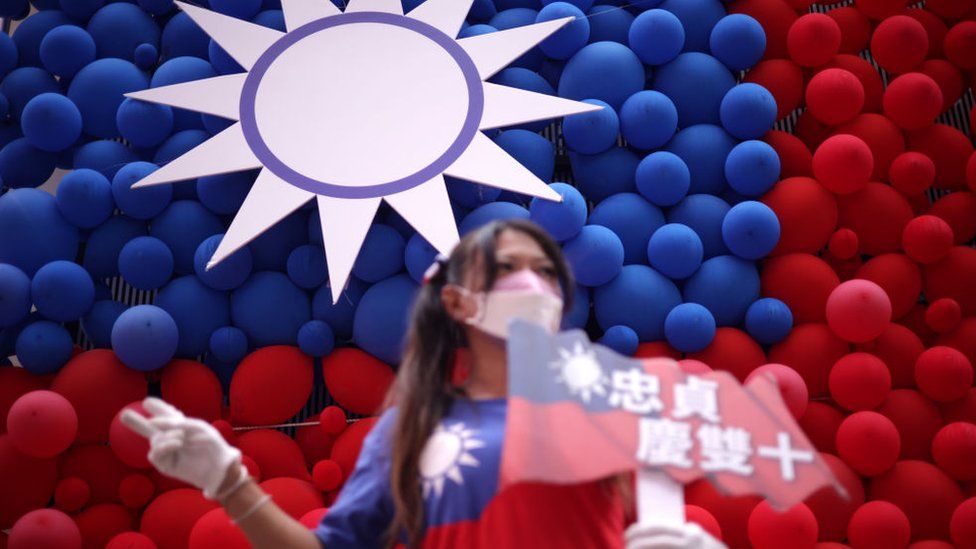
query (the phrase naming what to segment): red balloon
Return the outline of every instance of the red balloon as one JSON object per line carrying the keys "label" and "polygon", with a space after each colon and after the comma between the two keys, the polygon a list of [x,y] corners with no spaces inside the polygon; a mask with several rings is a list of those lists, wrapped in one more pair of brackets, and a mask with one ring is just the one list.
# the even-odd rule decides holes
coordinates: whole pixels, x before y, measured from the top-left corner
{"label": "red balloon", "polygon": [[362,446],[363,440],[375,424],[378,418],[376,417],[358,420],[350,424],[348,428],[340,435],[334,444],[330,458],[341,466],[343,478],[347,478],[352,472]]}
{"label": "red balloon", "polygon": [[218,431],[225,441],[232,445],[236,445],[236,435],[231,424],[227,421],[223,419],[219,419],[211,422],[211,424]]}
{"label": "red balloon", "polygon": [[157,547],[151,538],[138,532],[123,532],[113,537],[104,548],[107,549],[157,549]]}
{"label": "red balloon", "polygon": [[956,549],[954,546],[944,541],[938,540],[922,540],[913,543],[907,547],[910,549]]}
{"label": "red balloon", "polygon": [[924,345],[916,334],[904,326],[892,323],[888,325],[879,337],[872,341],[857,345],[855,350],[870,353],[878,357],[886,364],[891,375],[893,388],[906,388],[914,386],[914,365],[917,358],[924,350]]}
{"label": "red balloon", "polygon": [[[767,59],[759,63],[748,71],[743,81],[761,85],[773,95],[777,105],[777,119],[782,119],[788,116],[798,107],[803,98],[804,86],[804,79],[802,70],[798,65],[787,59]],[[739,3],[735,1],[732,5]]]}
{"label": "red balloon", "polygon": [[856,193],[838,197],[839,225],[853,230],[858,235],[860,252],[869,255],[878,255],[890,252],[897,252],[901,250],[901,236],[905,226],[915,216],[912,208],[903,196],[888,185],[872,182]]}
{"label": "red balloon", "polygon": [[148,413],[143,407],[141,401],[128,404],[115,415],[110,426],[109,433],[110,447],[120,461],[130,467],[145,469],[151,466],[148,460],[149,442],[146,438],[131,429],[120,421],[122,410],[131,409],[144,416],[149,417]]}
{"label": "red balloon", "polygon": [[962,313],[959,304],[954,300],[950,298],[943,298],[935,301],[926,309],[925,316],[925,321],[934,332],[939,333],[947,333],[956,329],[962,320]]}
{"label": "red balloon", "polygon": [[974,376],[972,364],[963,353],[951,347],[937,346],[926,350],[918,358],[915,365],[915,378],[921,392],[933,400],[941,402],[950,402],[964,397],[972,385]]}
{"label": "red balloon", "polygon": [[958,422],[963,422],[976,424],[976,388],[970,388],[966,395],[962,398],[948,403],[941,403],[940,407],[944,418],[947,423]]}
{"label": "red balloon", "polygon": [[640,343],[634,357],[637,358],[670,358],[676,360],[682,358],[682,353],[673,348],[665,341],[659,341],[657,342],[648,342]]}
{"label": "red balloon", "polygon": [[813,255],[796,253],[771,258],[766,261],[761,277],[762,294],[767,297],[773,297],[784,301],[792,312],[795,324],[825,320],[825,307],[829,295],[839,285],[839,280],[835,272],[821,259]]}
{"label": "red balloon", "polygon": [[942,110],[943,96],[938,84],[928,75],[918,72],[912,72],[897,77],[888,86],[883,97],[883,106],[885,115],[902,129],[909,130],[918,130],[931,125]]}
{"label": "red balloon", "polygon": [[894,504],[884,501],[871,501],[863,505],[855,511],[848,525],[848,540],[855,549],[888,549],[894,547],[906,547],[910,541],[911,533],[911,526],[906,515]]}
{"label": "red balloon", "polygon": [[753,510],[761,501],[759,497],[751,496],[728,497],[721,494],[706,480],[698,480],[685,487],[686,504],[698,506],[709,512],[718,522],[722,531],[723,542],[730,547],[749,547],[749,538],[747,532],[748,519]]}
{"label": "red balloon", "polygon": [[82,545],[82,538],[78,527],[71,517],[60,511],[53,509],[37,509],[26,514],[14,524],[7,541],[7,546],[11,549],[80,549]]}
{"label": "red balloon", "polygon": [[846,70],[834,68],[828,68],[819,72],[809,81],[805,95],[807,107],[811,114],[819,121],[824,124],[833,126],[850,121],[861,112],[864,104],[864,89],[858,78]]}
{"label": "red balloon", "polygon": [[938,86],[942,95],[942,104],[939,112],[940,114],[946,111],[956,103],[965,91],[965,87],[962,74],[955,66],[943,59],[927,59],[918,70],[932,79]]}
{"label": "red balloon", "polygon": [[858,78],[862,85],[865,97],[863,111],[867,113],[875,113],[881,111],[884,86],[879,73],[870,63],[856,55],[846,54],[840,54],[824,67],[842,69],[852,73]]}
{"label": "red balloon", "polygon": [[392,369],[381,361],[362,351],[352,348],[343,348],[336,350],[322,360],[323,375],[331,395],[340,406],[353,413],[364,415],[376,414],[383,404],[383,400],[394,377]]}
{"label": "red balloon", "polygon": [[969,498],[961,503],[954,511],[950,521],[950,533],[952,541],[959,547],[971,547],[976,546],[976,498]]}
{"label": "red balloon", "polygon": [[86,482],[80,478],[76,477],[68,477],[60,480],[57,484],[54,493],[54,498],[55,506],[64,512],[72,513],[77,511],[87,504],[90,498],[90,488]]}
{"label": "red balloon", "polygon": [[707,533],[717,540],[721,541],[722,537],[721,528],[718,522],[713,515],[703,508],[695,505],[684,505],[686,521],[699,525]]}
{"label": "red balloon", "polygon": [[242,464],[246,469],[248,473],[256,482],[260,482],[262,478],[260,467],[258,466],[256,461],[252,458],[243,454],[242,458]]}
{"label": "red balloon", "polygon": [[919,8],[910,8],[903,10],[902,14],[911,17],[921,23],[927,34],[928,48],[927,57],[931,58],[936,57],[942,57],[943,51],[943,41],[948,28],[939,16],[934,15],[930,10]]}
{"label": "red balloon", "polygon": [[895,157],[889,169],[889,177],[891,185],[905,196],[914,196],[922,193],[928,189],[934,181],[935,175],[935,165],[927,156],[916,152],[905,152]]}
{"label": "red balloon", "polygon": [[891,319],[892,311],[890,298],[879,285],[867,280],[855,279],[843,283],[831,292],[826,304],[826,316],[828,325],[833,332],[844,340],[856,343],[863,343],[879,337]]}
{"label": "red balloon", "polygon": [[0,499],[0,529],[9,529],[15,521],[27,512],[47,505],[53,495],[58,475],[58,465],[56,460],[51,458],[35,458],[21,453],[13,444],[8,434],[2,434],[0,438],[0,485],[3,495]]}
{"label": "red balloon", "polygon": [[842,260],[847,260],[851,259],[857,254],[858,244],[857,235],[850,229],[843,228],[836,231],[831,237],[828,243],[828,251],[835,257]]}
{"label": "red balloon", "polygon": [[719,327],[712,342],[704,350],[694,353],[689,353],[686,357],[704,363],[715,370],[722,370],[730,372],[740,381],[745,379],[754,369],[767,362],[762,348],[747,334],[739,329],[728,327]]}
{"label": "red balloon", "polygon": [[821,452],[836,453],[836,446],[835,439],[837,430],[844,417],[843,413],[829,404],[817,401],[809,401],[803,416],[799,418],[798,423],[812,444]]}
{"label": "red balloon", "polygon": [[940,123],[936,123],[908,134],[908,146],[909,150],[920,152],[930,157],[936,165],[936,175],[934,187],[942,189],[959,190],[966,188],[966,165],[974,150],[972,142],[959,129]]}
{"label": "red balloon", "polygon": [[943,298],[953,298],[960,306],[964,316],[971,316],[976,315],[976,287],[973,283],[976,278],[976,249],[965,246],[956,246],[950,250],[946,257],[940,261],[925,266],[923,271],[925,284],[924,288],[926,298],[932,301]]}
{"label": "red balloon", "polygon": [[829,383],[830,393],[835,402],[847,409],[853,411],[869,410],[878,407],[886,398],[891,388],[891,376],[884,362],[874,355],[867,353],[860,352],[849,354],[842,358],[834,365],[829,374]]}
{"label": "red balloon", "polygon": [[876,476],[888,470],[898,460],[900,449],[900,436],[893,422],[881,414],[870,411],[859,411],[845,418],[837,431],[836,442],[839,456],[856,472],[865,476]]}
{"label": "red balloon", "polygon": [[110,423],[117,412],[126,404],[144,399],[147,395],[147,384],[144,374],[125,367],[110,350],[96,349],[76,355],[58,372],[51,385],[51,390],[62,395],[73,405],[78,417],[77,443],[107,442]]}
{"label": "red balloon", "polygon": [[231,549],[250,549],[251,545],[241,529],[232,523],[225,510],[220,507],[207,512],[198,519],[190,531],[188,545],[188,549],[208,549],[216,547]]}
{"label": "red balloon", "polygon": [[338,436],[347,426],[347,418],[343,409],[337,406],[327,406],[322,412],[320,418],[321,424],[321,428],[327,434],[331,436]]}
{"label": "red balloon", "polygon": [[148,476],[136,473],[128,475],[121,480],[119,487],[119,500],[127,507],[134,509],[139,509],[147,505],[154,495],[155,491],[155,486],[152,481]]}
{"label": "red balloon", "polygon": [[920,269],[913,261],[903,254],[888,253],[876,256],[865,263],[855,272],[855,277],[873,282],[882,288],[890,299],[893,318],[900,318],[906,315],[918,301],[922,286],[922,277]]}
{"label": "red balloon", "polygon": [[963,319],[958,327],[953,331],[949,333],[940,335],[937,340],[937,344],[954,348],[960,351],[967,356],[971,364],[976,363],[976,318],[969,317]]}
{"label": "red balloon", "polygon": [[897,429],[901,440],[901,449],[900,458],[905,459],[929,459],[931,454],[931,442],[935,434],[941,427],[943,422],[939,410],[933,402],[917,391],[906,389],[899,389],[891,392],[885,402],[877,411],[890,419]]}
{"label": "red balloon", "polygon": [[854,512],[865,500],[864,489],[861,478],[837,456],[821,452],[820,456],[829,467],[847,493],[847,499],[838,494],[832,486],[825,486],[807,498],[804,502],[813,513],[817,520],[819,533],[819,541],[832,541],[843,540],[846,536],[846,527],[851,516]]}
{"label": "red balloon", "polygon": [[926,307],[922,304],[918,303],[910,310],[908,314],[896,320],[896,322],[908,328],[914,332],[926,346],[933,344],[937,334],[932,332],[924,320],[924,315]]}
{"label": "red balloon", "polygon": [[209,511],[218,508],[218,503],[210,501],[204,498],[201,491],[196,489],[176,489],[160,494],[147,506],[141,517],[140,532],[151,538],[159,549],[183,549],[187,547],[191,530],[198,520]]}
{"label": "red balloon", "polygon": [[163,399],[179,409],[187,416],[201,418],[209,422],[220,418],[223,395],[221,384],[215,373],[202,363],[192,360],[177,359],[172,361],[163,368],[161,375],[161,395]]}
{"label": "red balloon", "polygon": [[296,520],[300,519],[303,515],[310,511],[324,506],[321,494],[308,482],[292,478],[282,477],[266,480],[260,484],[261,488],[271,495],[275,503],[286,513]]}
{"label": "red balloon", "polygon": [[299,522],[311,530],[317,529],[317,527],[328,512],[328,508],[322,507],[323,508],[314,509],[308,512],[300,518]]}
{"label": "red balloon", "polygon": [[932,442],[932,454],[936,464],[950,476],[959,481],[965,481],[976,480],[976,425],[966,422],[954,422],[946,425],[937,433]]}
{"label": "red balloon", "polygon": [[803,110],[797,119],[794,128],[795,135],[799,138],[813,151],[822,144],[833,132],[833,128],[822,124],[807,110]]}
{"label": "red balloon", "polygon": [[[790,4],[781,0],[736,0],[728,5],[728,13],[741,13],[751,16],[761,24],[766,35],[766,46],[764,59],[780,59],[788,57],[787,38],[789,30],[797,17],[795,10]],[[797,95],[801,96],[802,88]],[[755,66],[752,71],[756,70]]]}
{"label": "red balloon", "polygon": [[894,159],[905,150],[905,141],[902,131],[890,120],[883,115],[872,113],[865,113],[858,116],[852,121],[837,127],[835,133],[852,135],[862,140],[870,149],[873,160],[873,165],[870,178],[875,181],[888,179],[890,165]]}
{"label": "red balloon", "polygon": [[74,517],[82,536],[84,548],[104,548],[112,538],[120,534],[133,529],[134,523],[132,514],[123,506],[116,504],[99,504],[87,508]]}
{"label": "red balloon", "polygon": [[839,51],[844,54],[857,54],[866,49],[872,29],[871,21],[864,15],[851,6],[846,6],[830,10],[826,14],[837,23],[841,31],[841,42]]}
{"label": "red balloon", "polygon": [[921,461],[900,461],[886,473],[872,480],[869,489],[869,499],[889,501],[899,507],[907,516],[912,526],[912,540],[931,539],[948,539],[949,523],[952,513],[963,499],[962,493],[958,485],[935,466]]}
{"label": "red balloon", "polygon": [[[321,425],[311,425],[296,428],[295,440],[298,444],[304,457],[306,467],[310,469],[320,460],[328,458],[335,440],[334,436],[328,434],[322,429]],[[306,421],[311,422],[318,420],[320,416],[316,415],[308,417]]]}
{"label": "red balloon", "polygon": [[[265,425],[281,423],[292,417],[302,409],[311,393],[313,381],[313,359],[303,353],[296,347],[279,345],[261,348],[244,358],[235,371],[230,386],[230,399],[232,422],[247,425]],[[335,388],[330,384],[330,392]]]}
{"label": "red balloon", "polygon": [[967,160],[966,175],[967,183],[968,187],[972,190],[976,190],[976,150],[974,153],[970,155],[968,162]]}
{"label": "red balloon", "polygon": [[698,375],[703,375],[714,371],[712,368],[703,362],[692,359],[683,359],[678,361],[678,365],[684,373]]}
{"label": "red balloon", "polygon": [[798,419],[804,415],[808,402],[808,390],[802,377],[793,369],[785,365],[772,363],[761,366],[752,371],[745,380],[747,384],[752,380],[760,376],[772,376],[775,380],[785,404],[794,418]]}
{"label": "red balloon", "polygon": [[313,483],[318,491],[327,492],[335,490],[340,487],[343,481],[342,471],[338,463],[330,459],[323,459],[314,466],[312,474]]}
{"label": "red balloon", "polygon": [[812,166],[816,179],[829,190],[837,194],[850,194],[862,189],[868,183],[873,167],[873,159],[871,150],[865,142],[859,138],[852,135],[840,134],[826,139],[814,152]]}
{"label": "red balloon", "polygon": [[850,346],[831,332],[825,324],[809,323],[797,325],[784,340],[770,348],[769,355],[770,362],[785,364],[797,371],[805,381],[811,397],[819,397],[827,395],[829,370],[834,363],[849,352]]}
{"label": "red balloon", "polygon": [[808,13],[798,18],[789,29],[787,36],[787,48],[791,59],[799,65],[805,67],[817,67],[825,64],[838,54],[841,43],[841,31],[839,25],[831,18],[821,13]]}
{"label": "red balloon", "polygon": [[943,46],[946,58],[952,63],[961,69],[969,71],[976,69],[976,58],[973,54],[976,49],[976,21],[962,21],[953,26],[948,32],[945,38]]}
{"label": "red balloon", "polygon": [[310,481],[311,477],[306,466],[304,456],[297,442],[283,433],[272,429],[257,429],[244,432],[238,438],[238,448],[246,455],[252,458],[257,464],[264,478],[285,477],[291,477],[305,481]]}
{"label": "red balloon", "polygon": [[808,254],[815,253],[824,247],[837,226],[838,215],[837,202],[834,196],[816,181],[808,177],[791,177],[781,181],[762,197],[761,201],[775,212],[780,222],[780,239],[770,255],[777,256],[797,252]]}
{"label": "red balloon", "polygon": [[775,150],[780,159],[781,166],[780,177],[784,179],[800,176],[807,177],[812,177],[812,154],[804,142],[792,134],[777,130],[771,130],[761,139]]}
{"label": "red balloon", "polygon": [[874,20],[881,20],[901,11],[905,7],[906,0],[855,0],[855,7],[865,15]]}
{"label": "red balloon", "polygon": [[908,72],[918,67],[926,57],[929,48],[927,32],[920,22],[913,18],[906,15],[894,15],[883,20],[875,29],[871,39],[870,48],[873,58],[881,68],[893,74],[899,74]]}
{"label": "red balloon", "polygon": [[27,393],[16,400],[9,410],[7,417],[7,429],[13,443],[21,452],[34,457],[53,457],[66,450],[74,440],[78,429],[78,419],[74,409],[69,401],[57,393],[47,390],[38,390]]}
{"label": "red balloon", "polygon": [[35,376],[23,368],[5,366],[0,368],[0,435],[7,432],[6,423],[9,410],[13,403],[20,397],[29,392],[47,388],[49,376]]}
{"label": "red balloon", "polygon": [[953,192],[942,197],[935,201],[927,213],[941,218],[948,223],[952,229],[956,245],[960,245],[970,241],[976,236],[976,194],[968,192]]}
{"label": "red balloon", "polygon": [[61,458],[60,473],[62,477],[76,476],[84,480],[90,486],[92,503],[114,503],[119,501],[118,496],[119,486],[123,478],[133,470],[126,467],[107,446],[96,444],[72,446]]}
{"label": "red balloon", "polygon": [[782,513],[776,511],[766,501],[762,501],[753,510],[748,519],[748,535],[753,547],[757,549],[770,549],[786,547],[813,547],[817,540],[818,534],[818,528],[816,519],[808,507],[802,503],[794,506]]}

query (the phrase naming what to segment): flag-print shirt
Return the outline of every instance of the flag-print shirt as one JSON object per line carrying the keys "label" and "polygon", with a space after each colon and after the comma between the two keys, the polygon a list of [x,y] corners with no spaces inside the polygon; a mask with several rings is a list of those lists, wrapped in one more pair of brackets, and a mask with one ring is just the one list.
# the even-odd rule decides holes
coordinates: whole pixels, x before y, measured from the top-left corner
{"label": "flag-print shirt", "polygon": [[[422,547],[429,549],[454,548],[564,547],[601,549],[623,547],[624,516],[621,503],[605,481],[563,486],[529,483],[517,484],[499,492],[498,481],[507,406],[507,399],[474,400],[457,399],[449,412],[432,434],[421,458],[420,471],[426,529]],[[390,489],[390,435],[395,422],[395,408],[383,415],[365,439],[355,467],[337,499],[314,532],[326,549],[385,547],[384,535],[395,514]]]}

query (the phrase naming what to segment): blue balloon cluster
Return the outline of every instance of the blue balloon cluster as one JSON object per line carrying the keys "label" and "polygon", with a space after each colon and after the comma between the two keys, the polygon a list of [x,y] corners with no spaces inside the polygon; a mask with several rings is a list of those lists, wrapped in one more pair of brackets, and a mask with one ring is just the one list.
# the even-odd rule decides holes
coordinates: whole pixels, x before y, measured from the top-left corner
{"label": "blue balloon cluster", "polygon": [[[335,304],[315,206],[301,208],[215,266],[209,263],[255,180],[257,171],[215,175],[176,184],[132,189],[133,184],[227,127],[228,120],[124,97],[130,92],[240,72],[245,70],[169,0],[105,1],[52,1],[20,23],[12,37],[0,34],[0,359],[13,352],[32,373],[55,373],[71,356],[76,321],[92,346],[113,348],[124,363],[142,372],[158,369],[174,357],[205,357],[223,379],[250,350],[267,345],[295,345],[314,358],[326,356],[337,346],[355,345],[391,364],[400,360],[409,306],[437,251],[390,208],[383,205],[352,268],[353,276]],[[470,37],[571,16],[572,21],[490,79],[495,84],[592,103],[602,109],[565,118],[560,125],[541,120],[486,134],[563,198],[559,203],[448,178],[448,189],[461,235],[495,219],[532,219],[559,241],[579,283],[563,326],[589,329],[602,343],[626,355],[635,353],[640,342],[665,340],[684,353],[708,347],[718,326],[740,326],[765,345],[781,340],[792,327],[792,314],[781,301],[760,298],[757,262],[776,246],[780,228],[774,212],[757,200],[778,180],[780,165],[774,149],[758,139],[771,127],[777,109],[770,93],[758,85],[737,83],[736,75],[761,59],[766,41],[759,23],[744,14],[727,15],[721,0],[667,0],[622,4],[614,0],[476,0],[459,36]],[[275,0],[210,0],[209,9],[284,31],[284,16]],[[137,291],[155,292],[154,304],[130,306],[109,293],[106,283],[116,277]],[[0,1],[0,16],[23,18],[28,3]],[[58,168],[68,170],[53,195],[38,189]],[[421,2],[403,0],[407,11]]]}

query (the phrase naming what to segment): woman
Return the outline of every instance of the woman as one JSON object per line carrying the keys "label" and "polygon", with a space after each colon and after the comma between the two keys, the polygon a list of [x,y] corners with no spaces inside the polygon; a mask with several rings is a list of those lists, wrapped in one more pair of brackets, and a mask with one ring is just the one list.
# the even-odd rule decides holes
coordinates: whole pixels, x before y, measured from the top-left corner
{"label": "woman", "polygon": [[[503,221],[487,225],[464,237],[449,258],[434,264],[415,302],[402,364],[388,400],[390,405],[365,440],[355,468],[336,501],[315,531],[309,531],[278,508],[247,474],[237,449],[230,447],[208,423],[188,418],[158,399],[146,399],[150,420],[130,410],[122,416],[125,423],[151,440],[150,460],[160,471],[200,487],[206,497],[219,501],[257,549],[282,547],[316,549],[391,547],[400,542],[412,547],[624,547],[626,488],[616,479],[568,486],[521,483],[499,492],[497,484],[507,400],[507,365],[505,340],[508,321],[514,318],[527,319],[557,331],[562,315],[564,296],[572,296],[573,280],[557,244],[535,225],[524,221]],[[633,528],[628,533],[631,547],[711,547],[712,540],[692,525],[685,529]],[[464,345],[470,350],[470,375],[458,388],[450,383],[455,352]]]}

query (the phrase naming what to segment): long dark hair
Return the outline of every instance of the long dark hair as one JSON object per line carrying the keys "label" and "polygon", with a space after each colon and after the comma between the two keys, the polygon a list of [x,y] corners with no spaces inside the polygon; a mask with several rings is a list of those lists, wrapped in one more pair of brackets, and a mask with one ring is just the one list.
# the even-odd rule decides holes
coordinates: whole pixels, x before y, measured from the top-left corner
{"label": "long dark hair", "polygon": [[495,248],[499,235],[507,230],[520,232],[534,239],[554,265],[563,292],[566,311],[570,309],[575,286],[571,273],[556,242],[537,225],[522,219],[491,222],[464,237],[441,267],[420,289],[412,311],[403,358],[395,382],[387,399],[387,406],[394,405],[398,408],[391,449],[391,489],[395,515],[388,531],[388,547],[393,547],[401,535],[405,535],[408,547],[417,547],[425,532],[424,509],[419,476],[420,457],[435,427],[448,412],[455,397],[464,394],[450,383],[457,350],[465,345],[463,328],[449,316],[442,303],[441,292],[446,284],[463,285],[469,274],[478,269],[484,274],[484,289],[492,287],[497,275]]}

